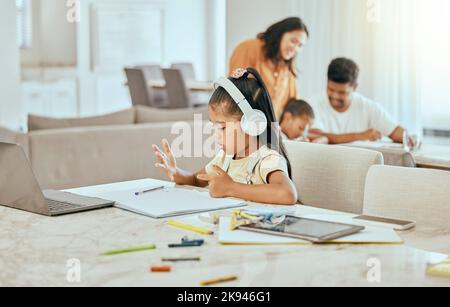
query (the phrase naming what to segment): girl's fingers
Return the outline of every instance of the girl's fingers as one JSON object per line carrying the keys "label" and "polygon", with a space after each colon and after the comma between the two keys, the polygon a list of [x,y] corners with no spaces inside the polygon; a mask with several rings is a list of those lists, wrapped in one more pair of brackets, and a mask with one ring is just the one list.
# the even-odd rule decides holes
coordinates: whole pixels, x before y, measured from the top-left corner
{"label": "girl's fingers", "polygon": [[[171,162],[173,161],[174,163],[174,158],[167,141],[163,139],[163,146],[164,150],[167,154],[167,155],[156,145],[152,145],[152,147],[154,151],[158,161],[159,162],[155,164],[155,167],[160,169],[164,171],[167,177],[169,177],[173,182],[174,180],[174,174],[173,167],[176,164]],[[169,161],[167,156],[169,156],[170,161],[171,165],[168,165]]]}
{"label": "girl's fingers", "polygon": [[212,180],[213,178],[213,176],[206,174],[199,174],[198,176],[197,174],[197,179],[201,180],[202,181],[208,182]]}
{"label": "girl's fingers", "polygon": [[156,152],[160,152],[160,150],[158,146],[154,144],[152,146],[153,151],[156,153]]}
{"label": "girl's fingers", "polygon": [[170,155],[171,149],[170,151],[170,146],[167,140],[165,139],[163,139],[162,142],[162,147],[164,151],[164,153],[168,156]]}
{"label": "girl's fingers", "polygon": [[155,166],[157,168],[163,169],[164,171],[168,171],[164,164],[158,163],[156,163]]}
{"label": "girl's fingers", "polygon": [[157,169],[161,169],[166,175],[166,176],[170,177],[170,176],[169,172],[170,173],[167,168],[166,168],[164,164],[158,163],[156,163],[155,166]]}
{"label": "girl's fingers", "polygon": [[175,165],[176,161],[174,157],[174,155],[171,148],[169,143],[167,139],[164,139],[163,142],[163,147],[166,154],[169,160],[172,165]]}
{"label": "girl's fingers", "polygon": [[158,155],[158,154],[165,159],[166,157],[165,155],[157,145],[153,145],[152,147],[156,155]]}
{"label": "girl's fingers", "polygon": [[223,175],[227,173],[223,170],[223,169],[216,165],[212,165],[213,170],[219,175]]}
{"label": "girl's fingers", "polygon": [[167,177],[171,179],[173,182],[174,175],[170,168],[166,165],[168,164],[157,163],[155,164],[156,168],[158,168],[164,171]]}
{"label": "girl's fingers", "polygon": [[158,164],[157,162],[157,164],[162,166],[168,170],[170,169],[169,165],[168,165],[166,160],[161,158],[160,156],[158,159],[159,160],[160,160]]}
{"label": "girl's fingers", "polygon": [[163,164],[167,164],[166,161],[166,159],[161,155],[162,154],[158,152],[157,154],[156,152],[156,156],[157,158],[159,163]]}

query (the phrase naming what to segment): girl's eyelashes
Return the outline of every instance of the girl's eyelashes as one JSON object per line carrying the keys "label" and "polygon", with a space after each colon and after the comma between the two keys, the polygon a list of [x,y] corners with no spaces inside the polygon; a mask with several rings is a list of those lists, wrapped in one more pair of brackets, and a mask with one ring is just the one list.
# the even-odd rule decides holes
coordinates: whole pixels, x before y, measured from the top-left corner
{"label": "girl's eyelashes", "polygon": [[226,125],[227,124],[218,123],[213,123],[213,124],[215,128],[223,131],[224,129],[225,131]]}

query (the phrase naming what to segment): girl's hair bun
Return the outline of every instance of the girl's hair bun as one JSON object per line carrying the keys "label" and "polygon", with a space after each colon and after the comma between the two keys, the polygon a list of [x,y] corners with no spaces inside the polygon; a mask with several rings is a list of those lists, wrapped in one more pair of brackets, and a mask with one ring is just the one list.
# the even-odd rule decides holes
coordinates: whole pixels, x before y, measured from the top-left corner
{"label": "girl's hair bun", "polygon": [[239,68],[232,72],[232,74],[231,77],[235,79],[248,78],[249,73],[246,69],[242,68]]}

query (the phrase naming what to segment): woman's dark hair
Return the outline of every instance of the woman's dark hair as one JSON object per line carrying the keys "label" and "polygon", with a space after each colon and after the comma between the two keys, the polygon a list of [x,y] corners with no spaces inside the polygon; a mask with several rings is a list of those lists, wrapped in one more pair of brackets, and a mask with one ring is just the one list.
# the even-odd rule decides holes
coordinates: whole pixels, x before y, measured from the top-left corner
{"label": "woman's dark hair", "polygon": [[[233,83],[242,93],[252,108],[263,112],[267,119],[267,128],[264,134],[258,137],[260,141],[269,148],[278,152],[286,159],[288,168],[289,178],[292,174],[291,165],[285,148],[280,136],[280,129],[274,114],[273,106],[271,98],[266,86],[257,70],[253,68],[247,68],[247,72],[240,79],[230,78]],[[219,86],[214,92],[209,102],[209,106],[214,109],[219,107],[227,114],[231,116],[237,116],[242,117],[243,113],[237,104],[225,89]],[[255,78],[248,78],[250,74]]]}
{"label": "woman's dark hair", "polygon": [[[257,37],[258,38],[264,41],[264,50],[266,58],[270,59],[277,66],[282,60],[280,57],[280,47],[282,38],[284,34],[289,32],[301,30],[306,32],[309,38],[309,32],[308,28],[304,22],[300,18],[296,17],[291,17],[274,24],[268,28],[265,32],[259,34]],[[285,62],[289,67],[292,74],[296,76],[294,64],[294,59]]]}

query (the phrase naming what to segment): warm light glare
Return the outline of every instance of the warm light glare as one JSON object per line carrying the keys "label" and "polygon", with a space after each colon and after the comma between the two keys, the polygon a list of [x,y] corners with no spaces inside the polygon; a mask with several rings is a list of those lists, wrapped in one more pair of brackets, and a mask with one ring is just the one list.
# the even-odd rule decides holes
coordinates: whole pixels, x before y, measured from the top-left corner
{"label": "warm light glare", "polygon": [[422,108],[424,117],[424,125],[430,127],[438,129],[446,129],[450,128],[450,29],[450,1],[446,0],[421,0],[418,7],[417,16],[418,23],[416,25],[417,29],[416,44],[419,51]]}

